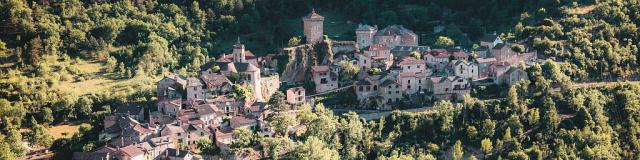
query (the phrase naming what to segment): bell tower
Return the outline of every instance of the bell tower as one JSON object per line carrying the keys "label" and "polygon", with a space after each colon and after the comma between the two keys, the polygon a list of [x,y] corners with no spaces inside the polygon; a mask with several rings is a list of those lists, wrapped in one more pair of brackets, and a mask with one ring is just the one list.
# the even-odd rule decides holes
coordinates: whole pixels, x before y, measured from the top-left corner
{"label": "bell tower", "polygon": [[238,36],[237,41],[237,42],[233,47],[233,61],[236,62],[242,62],[242,63],[246,62],[245,47],[244,45],[240,43],[240,39]]}

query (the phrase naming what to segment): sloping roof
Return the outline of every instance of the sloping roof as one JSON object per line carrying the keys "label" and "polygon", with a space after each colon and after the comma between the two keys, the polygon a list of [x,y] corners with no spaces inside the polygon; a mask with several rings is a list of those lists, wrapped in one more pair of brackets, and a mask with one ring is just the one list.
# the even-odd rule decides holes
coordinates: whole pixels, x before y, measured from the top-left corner
{"label": "sloping roof", "polygon": [[119,151],[120,152],[125,154],[129,156],[129,157],[133,157],[141,155],[145,154],[144,153],[144,151],[140,148],[135,145],[128,145],[128,146],[120,148]]}
{"label": "sloping roof", "polygon": [[363,24],[359,24],[357,29],[355,30],[358,31],[375,31],[377,30],[377,26],[374,27],[369,25],[364,24],[363,26]]}
{"label": "sloping roof", "polygon": [[169,73],[169,74],[164,77],[164,78],[168,78],[173,80],[177,82],[176,83],[183,85],[183,86],[187,84],[187,81],[182,77],[178,75],[173,73]]}
{"label": "sloping roof", "polygon": [[215,109],[214,111],[215,106],[212,104],[203,104],[205,105],[200,105],[195,107],[198,114],[199,115],[206,115],[213,114],[215,113]]}
{"label": "sloping roof", "polygon": [[402,58],[401,62],[399,63],[404,65],[407,64],[422,64],[426,63],[422,60],[419,60],[413,57],[404,57],[406,58]]}
{"label": "sloping roof", "polygon": [[380,84],[381,87],[385,87],[393,84],[398,84],[398,83],[392,80],[386,79],[388,80],[386,80]]}
{"label": "sloping roof", "polygon": [[501,49],[505,47],[509,47],[505,44],[503,43],[499,43],[495,45],[493,49]]}
{"label": "sloping roof", "polygon": [[179,126],[171,124],[169,124],[165,126],[163,130],[168,130],[171,134],[178,133],[183,133],[185,132],[184,129]]}
{"label": "sloping roof", "polygon": [[237,116],[235,116],[231,118],[230,123],[231,127],[235,129],[236,128],[243,127],[241,126],[248,125],[254,123],[256,123],[257,120],[256,119],[241,115]]}
{"label": "sloping roof", "polygon": [[481,39],[481,42],[493,42],[499,37],[498,35],[494,33],[495,34],[488,34],[484,35]]}
{"label": "sloping roof", "polygon": [[313,66],[311,67],[311,71],[315,73],[316,72],[326,72],[330,71],[330,68],[329,67],[325,65],[320,65],[322,66]]}
{"label": "sloping roof", "polygon": [[122,105],[116,108],[117,109],[113,112],[115,113],[130,114],[136,115],[142,111],[143,111],[144,105],[145,107],[144,103],[136,103],[132,102],[124,105]]}
{"label": "sloping roof", "polygon": [[386,50],[390,50],[390,48],[384,45],[380,44],[374,44],[367,46],[365,49],[368,51],[373,51]]}
{"label": "sloping roof", "polygon": [[170,157],[176,157],[183,158],[187,156],[188,153],[189,155],[189,151],[183,150],[179,150],[172,148],[167,148],[167,153],[168,151],[167,155]]}
{"label": "sloping roof", "polygon": [[498,61],[495,59],[497,58],[477,58],[476,61],[478,63],[490,63]]}
{"label": "sloping roof", "polygon": [[416,34],[412,31],[403,27],[402,25],[390,25],[381,30],[380,30],[374,35],[377,36],[401,36],[409,34],[410,35],[414,35]]}
{"label": "sloping roof", "polygon": [[373,85],[367,80],[362,79],[358,81],[357,80],[356,85]]}
{"label": "sloping roof", "polygon": [[200,77],[209,88],[220,86],[226,83],[231,83],[231,81],[225,76],[221,74],[204,74]]}
{"label": "sloping roof", "polygon": [[287,89],[290,90],[294,92],[301,91],[305,92],[304,91],[306,90],[302,87],[293,87],[295,88],[291,88]]}
{"label": "sloping roof", "polygon": [[442,49],[434,49],[430,51],[426,54],[428,54],[436,58],[448,58],[450,56],[447,51],[448,50]]}
{"label": "sloping roof", "polygon": [[311,13],[303,18],[303,19],[308,20],[324,20],[324,17],[320,15],[315,12],[315,9],[313,9]]}
{"label": "sloping roof", "polygon": [[195,77],[190,77],[188,78],[187,79],[189,88],[190,87],[194,87],[201,86],[203,85],[201,80]]}
{"label": "sloping roof", "polygon": [[252,64],[248,63],[244,63],[238,62],[237,63],[233,63],[233,64],[239,73],[240,72],[250,72],[259,71],[259,68],[258,68]]}

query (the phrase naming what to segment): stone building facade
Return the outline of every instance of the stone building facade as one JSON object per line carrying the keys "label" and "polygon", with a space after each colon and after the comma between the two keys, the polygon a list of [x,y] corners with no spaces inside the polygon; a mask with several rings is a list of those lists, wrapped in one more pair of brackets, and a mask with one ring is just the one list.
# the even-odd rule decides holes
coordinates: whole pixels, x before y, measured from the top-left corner
{"label": "stone building facade", "polygon": [[316,10],[312,10],[312,13],[311,13],[307,16],[303,18],[304,32],[305,37],[308,44],[314,44],[319,42],[323,40],[323,27],[324,17],[321,16],[314,11]]}

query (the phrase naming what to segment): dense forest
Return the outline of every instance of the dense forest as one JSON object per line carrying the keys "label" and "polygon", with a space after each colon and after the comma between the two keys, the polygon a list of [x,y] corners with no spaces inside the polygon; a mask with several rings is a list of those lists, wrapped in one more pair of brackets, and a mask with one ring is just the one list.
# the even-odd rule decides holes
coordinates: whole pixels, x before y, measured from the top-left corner
{"label": "dense forest", "polygon": [[[127,1],[57,0],[0,0],[0,148],[0,159],[12,159],[25,153],[19,144],[22,138],[61,153],[90,150],[102,144],[95,135],[101,127],[100,120],[116,106],[129,102],[154,103],[154,80],[168,72],[176,72],[184,75],[195,74],[202,64],[230,50],[230,44],[239,36],[255,54],[260,55],[276,52],[278,48],[286,46],[291,37],[301,36],[300,18],[315,8],[322,14],[340,15],[341,24],[352,30],[359,23],[380,25],[401,24],[420,34],[421,45],[433,45],[439,36],[451,37],[459,46],[472,49],[482,35],[496,31],[507,41],[522,43],[546,57],[555,58],[559,63],[551,63],[529,69],[531,81],[512,88],[507,99],[496,102],[470,98],[460,105],[443,102],[437,104],[442,109],[434,113],[397,113],[383,120],[364,123],[352,114],[337,116],[326,110],[318,109],[304,117],[282,117],[286,122],[309,124],[309,130],[295,139],[301,145],[288,145],[295,150],[285,157],[332,156],[327,158],[434,158],[456,150],[451,156],[460,156],[463,152],[474,151],[491,159],[506,158],[621,159],[639,159],[637,100],[640,89],[637,85],[620,85],[608,88],[572,90],[565,86],[572,81],[602,81],[637,78],[640,69],[638,24],[640,20],[640,0],[580,0],[494,0],[488,1],[466,0],[395,0],[324,0],[259,0],[172,1],[168,0]],[[75,135],[53,141],[46,128],[51,125],[70,121],[86,122]],[[265,143],[277,150],[280,144],[291,144],[288,138],[263,139],[255,138],[246,142]],[[353,31],[340,35],[328,35],[335,39],[353,40]],[[313,125],[335,126],[333,130],[313,129]],[[79,93],[70,91],[71,85],[88,90]],[[553,92],[551,88],[564,87],[561,92]],[[96,89],[105,84],[112,84],[104,89]],[[328,155],[309,155],[315,153],[328,153]]]}

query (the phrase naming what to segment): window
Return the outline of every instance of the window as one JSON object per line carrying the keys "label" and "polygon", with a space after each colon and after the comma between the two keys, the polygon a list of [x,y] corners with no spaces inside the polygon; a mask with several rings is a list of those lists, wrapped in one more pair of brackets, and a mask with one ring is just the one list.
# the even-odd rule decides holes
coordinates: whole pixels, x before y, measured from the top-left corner
{"label": "window", "polygon": [[389,86],[387,87],[390,89],[393,87]]}
{"label": "window", "polygon": [[410,80],[407,80],[407,83],[410,83]]}
{"label": "window", "polygon": [[363,91],[363,86],[359,86],[359,91]]}
{"label": "window", "polygon": [[392,99],[388,99],[387,102],[387,103],[391,103],[392,101]]}
{"label": "window", "polygon": [[396,94],[399,94],[399,91],[396,91]]}
{"label": "window", "polygon": [[388,90],[388,94],[391,94],[393,92],[389,91]]}
{"label": "window", "polygon": [[408,84],[407,89],[410,89],[411,87],[411,85],[409,85]]}
{"label": "window", "polygon": [[420,67],[420,65],[417,65],[418,70]]}
{"label": "window", "polygon": [[419,83],[421,83],[421,80],[419,80]]}
{"label": "window", "polygon": [[374,85],[373,90],[376,91],[377,91],[378,88],[377,85]]}

